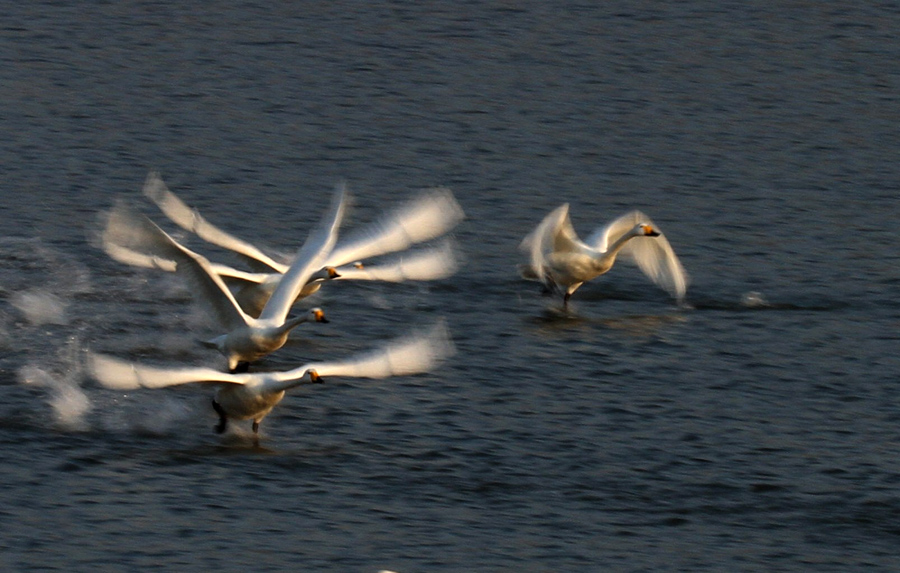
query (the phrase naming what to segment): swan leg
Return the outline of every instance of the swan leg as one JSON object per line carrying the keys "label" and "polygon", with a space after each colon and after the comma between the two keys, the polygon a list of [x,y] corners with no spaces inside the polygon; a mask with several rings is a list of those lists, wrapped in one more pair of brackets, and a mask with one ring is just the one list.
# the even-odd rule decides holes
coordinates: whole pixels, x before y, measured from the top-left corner
{"label": "swan leg", "polygon": [[218,402],[213,398],[212,403],[214,409],[220,418],[219,423],[216,425],[215,430],[218,434],[224,433],[227,425],[227,416],[224,410]]}
{"label": "swan leg", "polygon": [[259,421],[254,419],[252,423],[253,441],[254,447],[259,447],[259,436],[258,432],[259,426]]}
{"label": "swan leg", "polygon": [[543,282],[542,291],[543,296],[551,296],[562,293],[562,291],[558,285],[549,273],[547,273]]}

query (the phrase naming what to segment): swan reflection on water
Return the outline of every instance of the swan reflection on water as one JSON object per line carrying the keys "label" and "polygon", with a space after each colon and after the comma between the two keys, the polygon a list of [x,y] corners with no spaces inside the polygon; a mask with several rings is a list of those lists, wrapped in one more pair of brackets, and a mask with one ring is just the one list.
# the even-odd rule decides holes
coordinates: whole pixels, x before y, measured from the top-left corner
{"label": "swan reflection on water", "polygon": [[666,328],[672,325],[685,322],[687,319],[682,312],[672,312],[660,314],[623,314],[612,316],[588,316],[577,314],[561,308],[551,307],[545,309],[540,315],[531,317],[529,321],[542,331],[555,333],[570,330],[574,328],[583,329],[606,329],[619,331],[629,337],[642,339],[657,336]]}

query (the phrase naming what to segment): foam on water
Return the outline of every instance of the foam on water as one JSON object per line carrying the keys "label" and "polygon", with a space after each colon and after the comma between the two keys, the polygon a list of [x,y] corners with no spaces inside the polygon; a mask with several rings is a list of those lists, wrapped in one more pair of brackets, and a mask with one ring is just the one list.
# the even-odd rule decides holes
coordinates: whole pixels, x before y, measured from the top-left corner
{"label": "foam on water", "polygon": [[119,433],[158,436],[171,435],[184,427],[185,423],[197,414],[191,406],[183,400],[166,394],[149,391],[138,391],[133,393],[116,395],[104,392],[107,402],[102,413],[98,417],[99,423],[104,431]]}
{"label": "foam on water", "polygon": [[62,298],[50,292],[40,289],[34,289],[15,293],[10,297],[10,304],[17,309],[30,324],[36,326],[51,324],[64,325],[68,323],[66,312],[67,304]]}
{"label": "foam on water", "polygon": [[741,305],[750,308],[756,308],[769,306],[769,303],[760,291],[751,291],[742,295],[741,300]]}
{"label": "foam on water", "polygon": [[80,343],[74,338],[58,352],[56,364],[36,363],[29,363],[19,369],[18,378],[20,383],[45,388],[47,392],[49,404],[53,410],[56,422],[65,429],[78,430],[86,430],[88,426],[85,417],[92,407],[90,399],[81,386],[84,377],[82,366],[79,359]]}

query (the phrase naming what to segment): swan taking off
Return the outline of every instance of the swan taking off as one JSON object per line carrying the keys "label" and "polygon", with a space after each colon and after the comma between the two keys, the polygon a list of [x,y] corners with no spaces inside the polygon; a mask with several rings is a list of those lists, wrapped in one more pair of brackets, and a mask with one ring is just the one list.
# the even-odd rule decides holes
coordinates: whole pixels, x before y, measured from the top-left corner
{"label": "swan taking off", "polygon": [[273,293],[257,319],[243,311],[228,288],[207,259],[181,245],[148,219],[129,212],[121,205],[111,211],[104,235],[112,242],[134,252],[148,252],[160,257],[160,261],[174,262],[177,272],[191,283],[198,298],[209,307],[228,332],[209,341],[227,357],[229,371],[234,371],[241,365],[254,361],[282,347],[292,329],[311,318],[322,322],[325,316],[316,308],[308,315],[288,319],[289,311],[298,294],[309,281],[317,279],[316,270],[322,268],[335,243],[346,204],[346,194],[340,186],[335,194],[330,211],[318,228],[313,231],[298,252],[293,263],[279,279]]}
{"label": "swan taking off", "polygon": [[212,405],[221,418],[216,430],[220,433],[224,431],[229,418],[237,420],[252,419],[252,431],[257,434],[260,421],[283,399],[286,390],[304,384],[321,382],[323,377],[381,378],[422,373],[432,370],[443,360],[456,353],[446,325],[441,322],[428,330],[410,335],[377,349],[342,361],[310,363],[288,371],[251,373],[227,373],[204,367],[154,367],[135,364],[108,356],[92,353],[88,354],[88,367],[92,376],[105,387],[123,390],[142,388],[157,388],[197,382],[220,384]]}
{"label": "swan taking off", "polygon": [[585,241],[579,239],[570,221],[568,204],[563,204],[546,216],[540,224],[522,241],[520,248],[529,256],[529,263],[520,267],[523,278],[542,281],[549,291],[562,293],[565,306],[571,296],[583,283],[609,271],[619,255],[632,259],[648,277],[682,303],[688,283],[688,277],[666,238],[652,221],[639,211],[631,211],[598,229]]}

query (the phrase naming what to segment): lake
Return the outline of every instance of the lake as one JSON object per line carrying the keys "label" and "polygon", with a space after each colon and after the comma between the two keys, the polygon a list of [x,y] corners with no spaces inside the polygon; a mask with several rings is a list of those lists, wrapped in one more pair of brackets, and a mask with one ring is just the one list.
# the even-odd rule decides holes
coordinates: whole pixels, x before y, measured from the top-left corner
{"label": "lake", "polygon": [[[900,261],[897,232],[900,131],[900,12],[893,4],[785,3],[770,7],[728,2],[484,3],[206,3],[200,8],[148,1],[113,3],[26,3],[8,7],[0,35],[0,209],[0,464],[2,468],[0,564],[7,571],[165,570],[378,572],[773,571],[893,570],[900,559]],[[100,388],[83,370],[87,349],[151,364],[221,364],[221,357],[196,342],[219,333],[177,276],[119,265],[97,246],[102,214],[123,197],[171,231],[175,230],[139,193],[148,171],[159,170],[172,190],[219,226],[241,237],[291,253],[325,212],[334,186],[345,180],[354,199],[348,233],[430,186],[450,187],[467,214],[453,234],[464,262],[455,277],[430,283],[334,282],[308,301],[325,309],[331,323],[300,326],[287,346],[255,367],[285,370],[309,360],[340,358],[444,317],[459,352],[433,373],[382,380],[333,379],[292,391],[263,423],[257,448],[246,423],[218,436],[208,386],[120,392]],[[574,293],[568,313],[516,273],[519,242],[547,213],[566,201],[581,236],[632,208],[646,212],[665,233],[692,279],[683,308],[626,262]],[[241,261],[182,232],[189,246],[223,263]]]}

